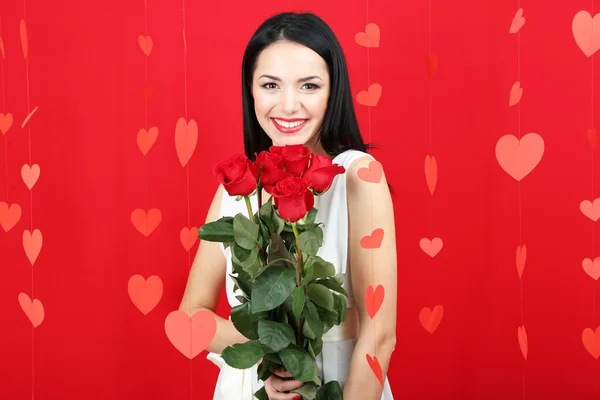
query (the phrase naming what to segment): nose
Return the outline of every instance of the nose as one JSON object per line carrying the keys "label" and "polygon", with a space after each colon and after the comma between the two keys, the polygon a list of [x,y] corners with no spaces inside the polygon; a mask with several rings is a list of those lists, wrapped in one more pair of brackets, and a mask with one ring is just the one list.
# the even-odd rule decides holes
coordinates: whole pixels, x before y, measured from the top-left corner
{"label": "nose", "polygon": [[289,88],[282,92],[281,105],[282,111],[287,115],[292,115],[297,112],[300,108],[300,104],[299,97],[295,90],[293,88]]}

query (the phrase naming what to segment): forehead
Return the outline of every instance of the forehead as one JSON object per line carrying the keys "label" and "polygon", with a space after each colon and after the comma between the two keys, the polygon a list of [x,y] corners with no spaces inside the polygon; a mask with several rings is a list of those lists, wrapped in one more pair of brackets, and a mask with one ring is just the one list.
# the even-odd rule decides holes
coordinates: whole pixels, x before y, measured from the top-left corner
{"label": "forehead", "polygon": [[291,79],[300,78],[315,74],[320,75],[323,79],[327,79],[327,65],[324,59],[311,49],[305,46],[296,43],[288,42],[278,42],[266,48],[261,52],[256,65],[255,76],[260,76],[260,74],[269,74],[277,76],[283,79]]}

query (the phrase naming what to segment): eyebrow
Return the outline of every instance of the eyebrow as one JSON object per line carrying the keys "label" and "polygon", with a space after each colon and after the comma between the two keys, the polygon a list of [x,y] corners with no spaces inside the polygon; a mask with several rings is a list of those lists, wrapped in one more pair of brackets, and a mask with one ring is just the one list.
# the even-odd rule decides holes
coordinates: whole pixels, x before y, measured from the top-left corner
{"label": "eyebrow", "polygon": [[[303,82],[308,81],[312,79],[319,79],[323,81],[323,79],[316,75],[312,75],[304,78],[299,79],[298,82]],[[260,76],[259,79],[264,77],[270,79],[277,81],[281,81],[281,79],[275,76],[270,75],[266,74],[264,74]]]}

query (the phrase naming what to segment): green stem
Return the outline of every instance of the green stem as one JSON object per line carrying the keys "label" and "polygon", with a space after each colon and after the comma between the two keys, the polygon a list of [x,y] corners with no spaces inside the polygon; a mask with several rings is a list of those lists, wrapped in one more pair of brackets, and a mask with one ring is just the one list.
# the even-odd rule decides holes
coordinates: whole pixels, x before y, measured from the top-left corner
{"label": "green stem", "polygon": [[[296,279],[297,287],[301,287],[301,281],[302,259],[302,255],[300,246],[299,233],[297,228],[296,223],[292,223],[292,229],[294,233],[296,244],[297,263],[296,268]],[[298,331],[297,345],[302,347],[302,316],[297,319]]]}
{"label": "green stem", "polygon": [[[249,219],[253,222],[258,224],[258,223],[254,218],[251,204],[249,196],[244,196],[245,201],[249,215]],[[260,255],[258,258],[261,271],[264,267],[264,263],[262,255]],[[262,249],[259,249],[261,254],[262,254],[263,253]]]}

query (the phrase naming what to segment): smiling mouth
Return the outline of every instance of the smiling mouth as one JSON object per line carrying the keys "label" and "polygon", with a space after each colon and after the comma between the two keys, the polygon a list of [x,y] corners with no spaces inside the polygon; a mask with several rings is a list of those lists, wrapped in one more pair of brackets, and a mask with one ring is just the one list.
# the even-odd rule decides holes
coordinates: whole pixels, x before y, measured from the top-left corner
{"label": "smiling mouth", "polygon": [[279,119],[271,118],[271,120],[277,129],[283,133],[288,133],[286,134],[294,133],[298,132],[305,126],[309,119],[302,119],[289,122]]}

